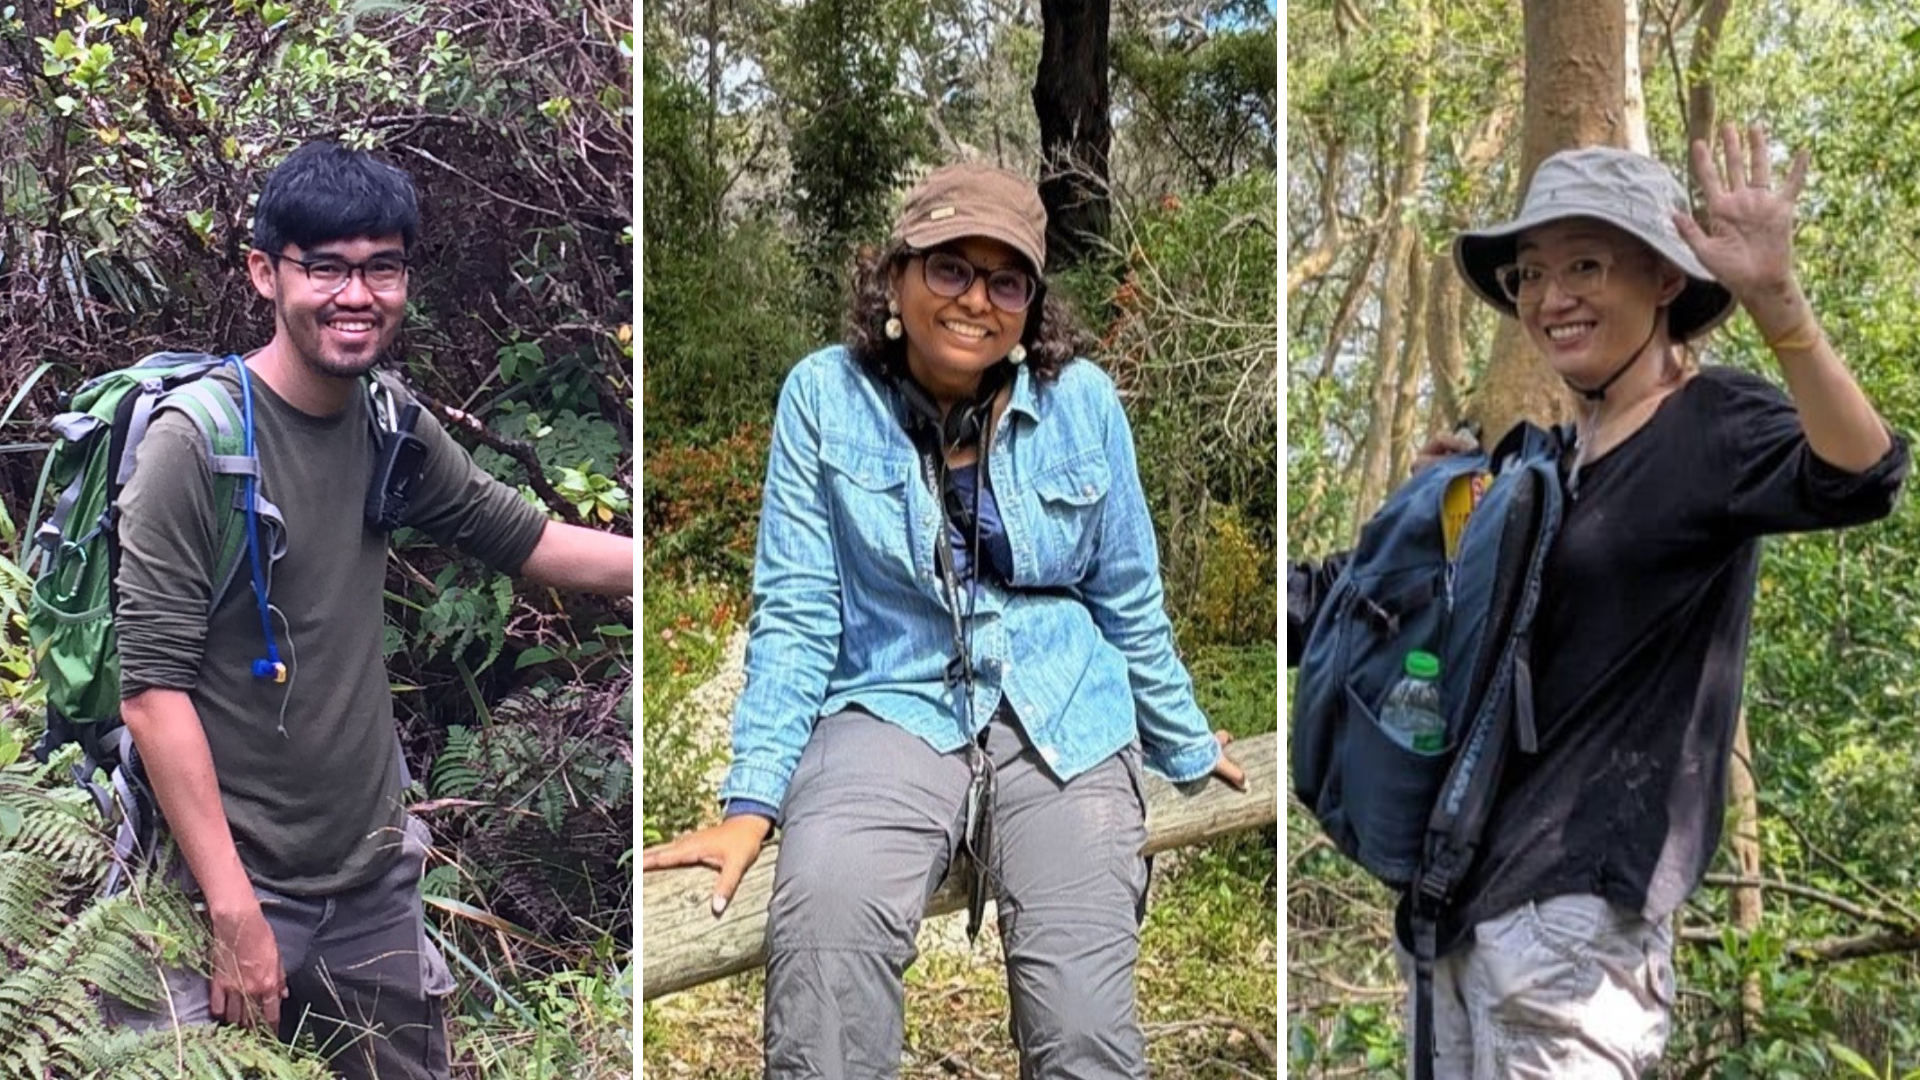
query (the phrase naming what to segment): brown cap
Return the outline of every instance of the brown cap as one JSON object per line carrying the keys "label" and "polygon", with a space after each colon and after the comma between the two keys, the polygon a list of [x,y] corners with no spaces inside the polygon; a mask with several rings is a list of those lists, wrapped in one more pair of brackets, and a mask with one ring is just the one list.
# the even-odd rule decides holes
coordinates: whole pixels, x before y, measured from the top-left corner
{"label": "brown cap", "polygon": [[965,237],[988,237],[1008,244],[1028,260],[1037,275],[1045,270],[1046,212],[1033,181],[1009,171],[980,163],[963,163],[938,168],[910,192],[892,236],[922,250]]}

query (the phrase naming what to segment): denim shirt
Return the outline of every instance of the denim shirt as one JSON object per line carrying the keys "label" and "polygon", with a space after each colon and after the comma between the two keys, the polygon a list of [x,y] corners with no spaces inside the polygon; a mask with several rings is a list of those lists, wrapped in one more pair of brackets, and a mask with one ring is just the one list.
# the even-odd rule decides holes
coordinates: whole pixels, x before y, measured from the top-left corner
{"label": "denim shirt", "polygon": [[1149,768],[1177,782],[1210,772],[1220,752],[1175,650],[1159,575],[1155,537],[1136,468],[1131,432],[1111,378],[1089,361],[1070,361],[1051,384],[1041,385],[1022,367],[987,453],[987,466],[1013,556],[1012,589],[982,579],[973,594],[970,630],[975,689],[971,710],[944,677],[954,653],[952,618],[935,558],[935,544],[945,540],[916,448],[901,426],[898,393],[867,374],[844,347],[834,346],[802,359],[784,383],[775,420],[757,546],[744,690],[735,705],[732,764],[719,796],[779,806],[817,718],[855,706],[907,730],[944,753],[977,737],[1005,695],[1045,765],[1065,782],[1138,740]]}

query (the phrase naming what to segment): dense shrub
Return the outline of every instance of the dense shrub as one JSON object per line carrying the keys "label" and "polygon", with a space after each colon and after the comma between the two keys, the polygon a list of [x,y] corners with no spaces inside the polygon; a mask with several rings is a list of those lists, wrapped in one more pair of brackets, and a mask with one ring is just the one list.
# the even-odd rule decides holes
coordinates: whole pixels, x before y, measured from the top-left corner
{"label": "dense shrub", "polygon": [[713,578],[743,596],[749,587],[759,516],[761,489],[768,455],[770,428],[765,422],[742,425],[725,438],[711,443],[656,443],[649,447],[643,491],[643,517],[649,566],[682,576]]}

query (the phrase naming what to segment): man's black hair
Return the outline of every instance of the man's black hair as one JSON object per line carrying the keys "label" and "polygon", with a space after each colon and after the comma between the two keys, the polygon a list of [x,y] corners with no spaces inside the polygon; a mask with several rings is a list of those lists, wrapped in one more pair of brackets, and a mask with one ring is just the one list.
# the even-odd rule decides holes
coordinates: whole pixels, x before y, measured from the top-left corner
{"label": "man's black hair", "polygon": [[295,149],[267,178],[256,207],[253,247],[278,256],[289,242],[305,250],[333,241],[400,234],[408,251],[413,247],[420,219],[413,182],[407,173],[362,151],[350,150],[332,142],[315,141]]}

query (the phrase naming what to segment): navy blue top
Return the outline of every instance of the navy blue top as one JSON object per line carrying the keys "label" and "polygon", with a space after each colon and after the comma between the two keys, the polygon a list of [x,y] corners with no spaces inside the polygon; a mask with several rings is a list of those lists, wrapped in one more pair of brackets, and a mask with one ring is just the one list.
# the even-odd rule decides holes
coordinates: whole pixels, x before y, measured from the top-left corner
{"label": "navy blue top", "polygon": [[[969,518],[977,518],[979,538],[992,580],[1005,584],[1013,575],[1012,550],[1001,519],[998,503],[990,484],[980,480],[978,463],[953,468],[949,482],[958,495]],[[947,531],[957,573],[962,582],[970,582],[974,576],[970,523],[949,518]]]}

